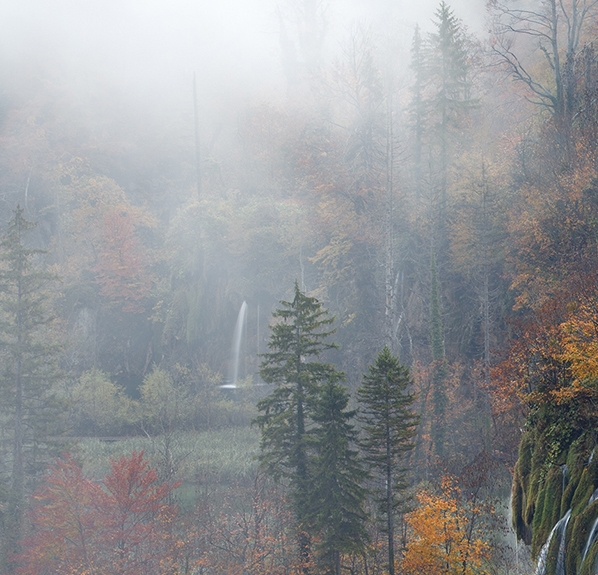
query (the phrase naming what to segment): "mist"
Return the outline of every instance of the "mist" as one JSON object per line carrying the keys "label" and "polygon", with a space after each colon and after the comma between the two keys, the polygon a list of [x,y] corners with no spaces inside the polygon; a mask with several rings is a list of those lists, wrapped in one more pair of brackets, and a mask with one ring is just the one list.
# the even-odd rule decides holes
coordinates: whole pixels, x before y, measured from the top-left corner
{"label": "mist", "polygon": [[[55,573],[73,572],[228,573],[380,574],[431,575],[446,571],[529,574],[533,555],[562,567],[564,548],[571,547],[566,572],[582,572],[596,557],[597,436],[598,254],[598,3],[529,0],[523,12],[516,0],[393,1],[387,0],[26,0],[7,2],[0,25],[0,444],[0,575]],[[124,475],[152,487],[121,515],[143,535],[123,544],[114,520],[129,494]],[[506,501],[513,492],[513,530],[497,501]],[[590,533],[583,545],[567,532],[569,520],[576,533]],[[559,552],[544,546],[546,536],[560,539]],[[66,515],[81,517],[76,538]]]}
{"label": "mist", "polygon": [[[74,99],[93,100],[95,95],[102,94],[111,99],[123,99],[157,112],[189,104],[192,76],[196,75],[200,93],[209,102],[243,98],[256,99],[279,96],[285,91],[280,50],[278,12],[293,17],[292,2],[269,0],[236,1],[224,0],[214,3],[177,0],[172,2],[98,1],[27,1],[9,4],[0,25],[0,57],[13,75],[22,76],[42,71],[59,79],[65,90],[72,91]],[[434,1],[397,3],[384,1],[334,0],[326,6],[326,42],[324,53],[329,60],[335,58],[352,25],[359,22],[379,28],[382,34],[398,36],[401,44],[408,50],[415,24],[428,31],[437,6]],[[483,0],[472,2],[454,2],[453,9],[475,32],[481,29],[485,16]]]}

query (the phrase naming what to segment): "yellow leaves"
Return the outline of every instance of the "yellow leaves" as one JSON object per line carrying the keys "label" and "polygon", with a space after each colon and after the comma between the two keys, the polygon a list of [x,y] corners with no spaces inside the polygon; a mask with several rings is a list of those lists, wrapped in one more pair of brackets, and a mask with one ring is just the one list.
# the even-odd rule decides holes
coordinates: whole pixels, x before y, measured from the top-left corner
{"label": "yellow leaves", "polygon": [[72,415],[76,425],[91,426],[95,432],[108,435],[119,431],[121,425],[128,423],[135,422],[134,403],[124,392],[124,390],[112,382],[106,374],[92,367],[92,369],[82,374],[79,380],[70,391],[70,398]]}
{"label": "yellow leaves", "polygon": [[347,262],[345,261],[354,243],[346,236],[340,233],[335,233],[328,244],[318,251],[311,261],[327,270],[330,280],[334,282],[345,280],[346,276],[349,272]]}
{"label": "yellow leaves", "polygon": [[484,563],[489,558],[491,549],[489,544],[476,535],[473,523],[479,516],[480,510],[475,505],[463,506],[459,489],[449,476],[442,479],[441,489],[438,494],[428,490],[422,490],[417,495],[419,507],[405,517],[412,534],[402,564],[403,571],[408,575],[464,575],[485,574]]}
{"label": "yellow leaves", "polygon": [[508,358],[493,369],[493,408],[495,412],[500,400],[505,404],[518,398],[521,406],[536,406],[544,404],[561,405],[576,404],[575,413],[582,418],[590,415],[595,401],[598,397],[598,299],[595,294],[595,274],[589,273],[583,276],[578,275],[572,290],[561,290],[537,309],[530,320],[520,325],[518,336],[512,343]]}
{"label": "yellow leaves", "polygon": [[598,317],[598,309],[590,307],[587,303],[573,310],[568,320],[560,325],[560,338],[562,350],[560,356],[562,360],[568,362],[577,383],[593,379],[598,379],[598,331],[597,327]]}

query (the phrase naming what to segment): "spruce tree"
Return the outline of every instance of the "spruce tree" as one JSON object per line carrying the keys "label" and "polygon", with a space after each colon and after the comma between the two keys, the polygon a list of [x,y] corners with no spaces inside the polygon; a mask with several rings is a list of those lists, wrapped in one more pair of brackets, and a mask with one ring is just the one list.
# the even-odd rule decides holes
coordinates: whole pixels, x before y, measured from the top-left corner
{"label": "spruce tree", "polygon": [[[434,29],[424,40],[418,28],[415,29],[411,51],[411,65],[414,75],[414,82],[411,88],[412,96],[409,108],[410,121],[413,138],[413,183],[416,196],[429,191],[430,208],[431,236],[438,252],[441,269],[448,255],[448,198],[451,157],[463,142],[463,130],[467,113],[473,106],[471,74],[471,57],[466,30],[449,5],[442,1],[435,13]],[[430,171],[424,174],[426,165]]]}
{"label": "spruce tree", "polygon": [[[2,364],[0,379],[1,414],[6,426],[4,433],[10,438],[10,454],[5,453],[3,459],[7,464],[6,474],[10,479],[4,517],[4,558],[8,556],[6,549],[12,553],[18,552],[18,542],[21,532],[27,477],[26,471],[35,472],[35,458],[39,458],[40,448],[47,439],[45,431],[50,419],[55,412],[56,405],[50,394],[50,388],[56,372],[57,346],[49,337],[48,328],[52,318],[48,309],[47,283],[55,277],[39,269],[36,265],[36,258],[44,251],[25,246],[25,236],[36,226],[24,218],[23,210],[18,206],[0,243],[0,356]],[[9,560],[7,567],[10,572],[15,566]]]}
{"label": "spruce tree", "polygon": [[405,457],[414,446],[412,441],[419,419],[411,410],[416,397],[408,391],[411,381],[409,370],[401,364],[386,345],[363,377],[362,386],[358,389],[359,411],[358,417],[363,424],[361,445],[371,472],[376,484],[374,491],[388,540],[388,575],[395,575],[395,552],[394,548],[395,530],[395,514],[405,502],[408,483]]}
{"label": "spruce tree", "polygon": [[436,12],[435,31],[429,35],[427,46],[426,67],[430,107],[433,117],[432,125],[437,137],[439,148],[439,196],[437,200],[439,210],[438,237],[441,242],[446,241],[444,229],[447,209],[448,168],[450,143],[449,137],[459,126],[464,111],[472,105],[469,63],[464,31],[462,25],[449,6],[443,0]]}
{"label": "spruce tree", "polygon": [[427,117],[428,113],[427,104],[424,93],[426,86],[426,60],[423,40],[420,31],[419,26],[416,26],[414,33],[411,50],[411,62],[410,66],[413,71],[414,77],[414,82],[411,88],[412,98],[409,108],[409,119],[413,135],[413,169],[414,187],[417,200],[421,198],[423,174],[423,143]]}
{"label": "spruce tree", "polygon": [[268,353],[264,354],[259,373],[264,381],[275,386],[270,395],[258,402],[259,415],[255,420],[261,431],[261,462],[267,471],[276,478],[284,478],[288,480],[297,526],[300,556],[306,573],[310,558],[309,519],[313,480],[308,444],[308,428],[312,422],[312,417],[323,383],[339,381],[344,375],[329,364],[318,360],[322,353],[338,346],[325,340],[335,331],[328,328],[334,320],[317,299],[303,294],[295,282],[293,301],[281,301],[282,307],[274,312],[274,317],[280,321],[272,326]]}
{"label": "spruce tree", "polygon": [[341,553],[352,553],[363,554],[368,541],[368,534],[366,529],[367,515],[364,507],[367,491],[363,485],[368,475],[364,468],[359,453],[356,449],[357,432],[351,422],[356,412],[347,410],[349,395],[346,389],[330,379],[323,387],[313,415],[316,427],[311,435],[315,454],[313,468],[314,481],[311,502],[311,510],[313,530],[318,540],[318,561],[324,573],[332,575],[341,575]]}

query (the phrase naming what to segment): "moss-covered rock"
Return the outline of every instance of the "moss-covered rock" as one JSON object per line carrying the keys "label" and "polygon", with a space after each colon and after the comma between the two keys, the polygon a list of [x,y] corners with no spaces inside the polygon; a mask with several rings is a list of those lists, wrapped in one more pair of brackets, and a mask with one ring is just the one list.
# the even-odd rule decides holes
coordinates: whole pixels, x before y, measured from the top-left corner
{"label": "moss-covered rock", "polygon": [[598,500],[584,509],[571,520],[567,535],[567,546],[566,567],[567,573],[578,573],[580,570],[583,552],[586,543],[595,520],[598,515]]}
{"label": "moss-covered rock", "polygon": [[595,572],[596,564],[598,560],[598,541],[595,541],[592,545],[580,570],[577,575],[593,575]]}
{"label": "moss-covered rock", "polygon": [[565,478],[563,468],[559,467],[549,468],[542,487],[539,491],[537,497],[537,506],[532,525],[532,553],[536,556],[539,552],[542,546],[547,540],[552,529],[562,516],[560,512],[563,489],[563,483]]}
{"label": "moss-covered rock", "polygon": [[[598,485],[598,457],[591,456],[596,446],[596,438],[593,429],[577,433],[572,432],[570,426],[564,426],[562,431],[556,424],[531,426],[524,435],[520,444],[519,457],[514,471],[512,495],[513,524],[518,537],[531,546],[532,556],[536,558],[557,522],[571,509],[571,516],[565,533],[566,555],[565,560],[566,572],[578,575],[590,574],[598,552],[598,541],[592,545],[582,565],[583,552],[591,530],[598,515],[598,503],[590,500]],[[546,575],[555,575],[556,561],[561,536],[553,538],[549,547],[546,564]]]}

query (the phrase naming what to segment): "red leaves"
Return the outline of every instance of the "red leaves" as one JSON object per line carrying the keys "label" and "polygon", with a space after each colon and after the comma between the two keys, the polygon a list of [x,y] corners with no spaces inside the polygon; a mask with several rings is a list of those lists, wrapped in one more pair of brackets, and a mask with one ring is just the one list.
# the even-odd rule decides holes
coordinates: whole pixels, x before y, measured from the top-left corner
{"label": "red leaves", "polygon": [[172,525],[177,513],[176,507],[168,503],[168,499],[175,485],[160,483],[155,472],[144,459],[143,452],[134,453],[129,457],[123,457],[112,462],[111,470],[101,484],[85,478],[78,464],[68,455],[51,466],[45,485],[35,493],[34,499],[38,504],[30,514],[35,533],[24,542],[22,564],[18,572],[23,575],[52,574],[62,575],[94,573],[110,573],[116,575],[149,575],[169,572],[176,560],[179,543],[174,536]]}
{"label": "red leaves", "polygon": [[492,374],[491,398],[494,414],[503,417],[510,412],[525,411],[526,407],[545,404],[556,405],[576,403],[577,417],[592,410],[597,393],[598,363],[596,356],[598,349],[598,301],[595,295],[596,274],[592,270],[569,280],[565,289],[558,290],[552,298],[548,299],[524,320],[512,324],[513,339],[505,359],[494,367]]}
{"label": "red leaves", "polygon": [[100,285],[100,292],[102,296],[120,303],[124,312],[140,313],[143,309],[141,303],[149,294],[152,284],[152,279],[146,268],[146,260],[143,247],[134,234],[135,224],[134,217],[127,211],[115,209],[105,215],[103,224],[102,245],[96,266],[97,280]]}

